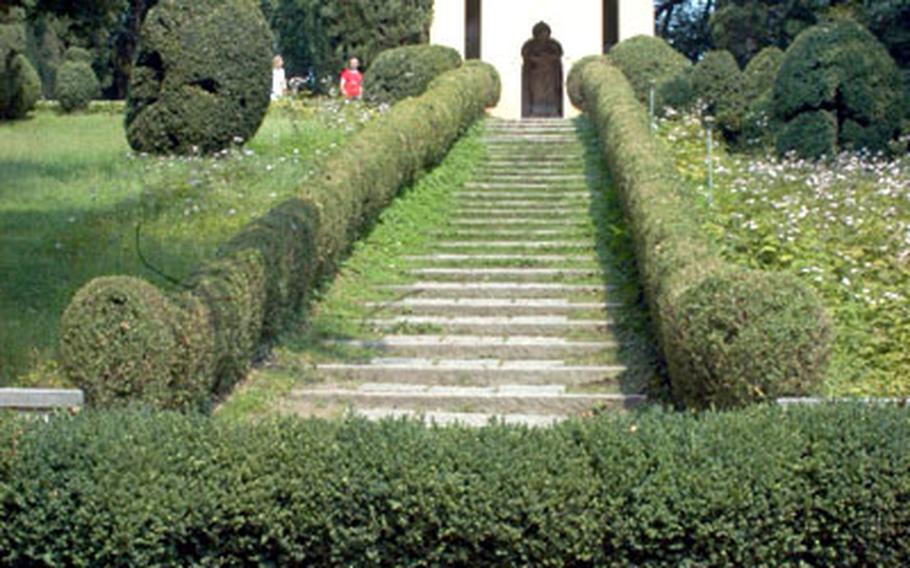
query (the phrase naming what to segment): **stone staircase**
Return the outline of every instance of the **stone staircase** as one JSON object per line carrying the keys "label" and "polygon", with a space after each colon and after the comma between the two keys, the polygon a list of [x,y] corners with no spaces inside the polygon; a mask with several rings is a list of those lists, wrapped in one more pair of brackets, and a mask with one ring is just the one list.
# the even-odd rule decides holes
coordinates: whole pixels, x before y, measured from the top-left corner
{"label": "stone staircase", "polygon": [[284,411],[307,415],[347,409],[371,418],[419,415],[435,423],[485,424],[494,415],[505,422],[546,426],[570,414],[627,409],[645,402],[642,385],[622,380],[628,369],[620,356],[622,345],[610,312],[624,307],[614,299],[596,248],[596,231],[591,211],[593,192],[603,185],[598,172],[587,166],[584,141],[571,120],[504,121],[488,119],[484,137],[489,157],[472,181],[456,191],[456,206],[447,225],[434,232],[432,251],[403,259],[409,283],[380,285],[381,301],[371,302],[369,326],[381,335],[374,339],[326,338],[325,345],[369,352],[369,359],[318,363],[319,383],[293,389],[283,402]]}

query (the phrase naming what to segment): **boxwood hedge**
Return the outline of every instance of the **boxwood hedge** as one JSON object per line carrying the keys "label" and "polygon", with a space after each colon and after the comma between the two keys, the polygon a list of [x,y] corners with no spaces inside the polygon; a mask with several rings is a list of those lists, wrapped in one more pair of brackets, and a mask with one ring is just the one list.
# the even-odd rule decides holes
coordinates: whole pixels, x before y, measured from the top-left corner
{"label": "boxwood hedge", "polygon": [[431,81],[440,74],[458,67],[463,63],[458,51],[449,47],[438,45],[417,45],[400,47],[382,51],[371,64],[364,75],[363,89],[367,100],[377,103],[392,104],[407,97],[418,96],[424,92]]}
{"label": "boxwood hedge", "polygon": [[499,81],[495,69],[485,63],[471,62],[434,80],[423,96],[405,100],[369,124],[326,161],[298,197],[281,204],[245,228],[223,246],[215,259],[200,267],[181,292],[168,295],[132,278],[116,277],[91,282],[78,292],[63,315],[61,356],[64,370],[73,383],[85,390],[90,404],[101,406],[123,405],[136,398],[163,408],[204,408],[214,395],[224,393],[246,374],[252,358],[298,311],[304,298],[334,267],[361,232],[393,198],[398,190],[444,157],[451,145],[499,96]]}
{"label": "boxwood hedge", "polygon": [[207,565],[238,566],[906,566],[910,560],[910,414],[904,407],[825,406],[810,408],[761,407],[735,413],[671,414],[655,411],[626,416],[602,416],[538,430],[501,426],[473,430],[458,428],[428,429],[417,423],[275,419],[248,424],[171,413],[109,412],[43,421],[0,421],[0,565],[119,566]]}
{"label": "boxwood hedge", "polygon": [[[748,272],[726,265],[693,216],[681,191],[682,183],[669,156],[649,131],[645,112],[621,71],[602,59],[590,59],[574,72],[583,96],[579,103],[594,124],[632,230],[633,243],[646,297],[677,402],[693,407],[736,406],[777,396],[806,394],[816,390],[824,375],[829,349],[830,323],[813,291],[794,281],[786,281],[789,304],[779,302],[773,291],[783,282],[777,274]],[[746,360],[749,372],[742,372]]]}

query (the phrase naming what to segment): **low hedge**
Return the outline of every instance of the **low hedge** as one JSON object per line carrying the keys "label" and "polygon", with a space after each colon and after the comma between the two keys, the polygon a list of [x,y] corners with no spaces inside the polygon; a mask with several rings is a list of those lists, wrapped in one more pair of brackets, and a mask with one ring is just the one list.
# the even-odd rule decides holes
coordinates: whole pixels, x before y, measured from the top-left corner
{"label": "low hedge", "polygon": [[425,169],[440,161],[454,142],[500,96],[497,72],[487,64],[473,62],[437,78],[422,97],[405,100],[366,126],[325,162],[298,198],[289,199],[243,229],[185,283],[181,292],[166,295],[133,278],[117,277],[93,281],[79,291],[63,315],[61,357],[64,370],[74,384],[85,390],[90,405],[113,406],[139,399],[164,408],[205,408],[214,395],[225,393],[248,372],[251,359],[298,311],[304,298],[328,274],[362,231],[403,187]]}
{"label": "low hedge", "polygon": [[420,96],[434,78],[445,72],[458,68],[462,63],[462,58],[458,51],[450,47],[438,45],[415,45],[399,47],[382,51],[371,64],[364,75],[363,89],[367,100],[376,103],[393,104],[407,97]]}
{"label": "low hedge", "polygon": [[783,409],[766,406],[736,413],[672,414],[656,411],[624,416],[603,416],[536,430],[506,426],[430,429],[408,421],[383,422],[274,419],[248,424],[171,413],[111,412],[42,421],[0,422],[0,565],[119,566],[199,565],[354,566],[906,566],[910,560],[910,416],[906,408],[846,405]]}
{"label": "low hedge", "polygon": [[[671,159],[649,131],[646,114],[622,72],[607,61],[594,59],[575,71],[583,97],[579,103],[594,124],[631,227],[638,267],[660,346],[668,367],[673,394],[677,401],[691,407],[736,406],[777,396],[809,394],[817,389],[823,377],[829,350],[830,323],[813,292],[796,281],[787,281],[791,304],[782,305],[760,290],[772,291],[782,282],[777,274],[752,273],[726,265],[698,223],[681,191],[682,183]],[[739,374],[744,361],[752,361],[747,374]],[[785,333],[776,328],[784,322],[787,326]],[[728,297],[722,296],[726,290],[736,290]],[[712,303],[704,298],[724,299]],[[778,341],[783,334],[787,342]]]}

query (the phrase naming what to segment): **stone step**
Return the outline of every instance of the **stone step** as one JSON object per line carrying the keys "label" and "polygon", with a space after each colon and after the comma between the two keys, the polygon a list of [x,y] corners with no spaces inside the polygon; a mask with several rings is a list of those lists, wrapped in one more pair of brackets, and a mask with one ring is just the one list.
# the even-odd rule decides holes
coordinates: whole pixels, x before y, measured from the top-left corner
{"label": "stone step", "polygon": [[449,225],[454,226],[465,226],[478,227],[487,226],[491,227],[502,226],[523,226],[546,227],[586,227],[585,219],[569,219],[563,218],[546,216],[548,217],[532,217],[528,218],[516,217],[494,217],[488,218],[466,217],[457,217],[450,219]]}
{"label": "stone step", "polygon": [[521,175],[517,175],[513,173],[507,173],[491,172],[480,176],[486,181],[491,182],[523,182],[529,180],[553,182],[567,181],[578,182],[583,182],[588,181],[591,177],[579,174],[552,173],[540,174],[540,173]]}
{"label": "stone step", "polygon": [[601,320],[571,319],[566,316],[553,315],[537,316],[442,316],[420,315],[401,315],[367,320],[368,324],[379,330],[394,330],[410,327],[430,328],[450,333],[492,335],[507,334],[530,335],[562,335],[574,332],[603,333],[607,331],[614,325],[612,321],[605,319]]}
{"label": "stone step", "polygon": [[618,390],[617,377],[627,369],[623,366],[596,365],[582,366],[570,366],[559,360],[446,359],[410,358],[376,358],[365,364],[341,363],[327,363],[316,365],[320,376],[330,381],[343,382],[352,381],[383,382],[392,381],[403,384],[460,385],[492,386],[501,384],[548,385],[583,385],[596,384],[601,388]]}
{"label": "stone step", "polygon": [[537,221],[543,219],[555,219],[566,218],[570,220],[574,218],[587,218],[588,209],[584,207],[575,207],[571,208],[554,206],[546,209],[508,208],[478,207],[460,207],[454,210],[453,214],[477,219],[485,217],[495,219],[501,217],[507,217],[525,219],[531,221]]}
{"label": "stone step", "polygon": [[543,386],[505,385],[490,387],[450,387],[389,383],[363,384],[358,388],[324,387],[292,390],[289,397],[290,404],[285,410],[293,412],[295,403],[327,405],[352,406],[358,409],[374,408],[384,408],[422,412],[429,411],[540,414],[574,414],[602,408],[621,410],[637,407],[646,402],[646,396],[633,394],[587,393],[569,393],[564,385]]}
{"label": "stone step", "polygon": [[388,302],[367,302],[367,307],[374,309],[390,310],[417,315],[487,315],[492,314],[513,316],[522,315],[526,316],[537,315],[564,315],[581,312],[604,311],[608,308],[620,308],[620,303],[586,302],[573,302],[565,298],[517,299],[503,298],[494,299],[484,298],[426,298],[420,297]]}
{"label": "stone step", "polygon": [[481,199],[486,202],[507,201],[513,201],[517,200],[532,204],[541,202],[548,203],[558,202],[570,200],[590,200],[591,194],[586,191],[515,191],[511,189],[507,191],[466,191],[454,192],[453,196],[461,200]]}
{"label": "stone step", "polygon": [[523,267],[509,268],[475,268],[426,267],[422,268],[407,269],[407,274],[423,278],[432,278],[436,280],[473,282],[474,281],[501,281],[505,280],[513,282],[543,282],[547,281],[586,278],[595,278],[602,275],[602,270],[598,268],[527,268]]}
{"label": "stone step", "polygon": [[322,342],[328,346],[340,346],[349,348],[374,350],[389,356],[405,357],[462,358],[497,358],[502,360],[555,359],[577,358],[598,355],[609,355],[619,347],[613,341],[572,341],[560,337],[538,336],[408,335],[390,335],[377,340],[332,339]]}
{"label": "stone step", "polygon": [[[526,190],[531,190],[535,189],[548,191],[542,193],[556,193],[558,189],[564,194],[579,196],[590,197],[590,192],[584,184],[575,182],[570,184],[560,184],[557,186],[551,183],[532,181],[529,180],[517,182],[497,182],[475,181],[465,183],[464,188],[469,189],[494,190],[500,190],[499,194],[513,192],[516,190],[522,190],[520,195],[514,195],[517,197],[523,197],[534,193]],[[489,195],[487,192],[481,195]]]}
{"label": "stone step", "polygon": [[467,427],[478,428],[494,424],[500,424],[541,428],[552,426],[567,419],[567,415],[527,414],[501,414],[433,411],[423,412],[408,410],[385,408],[370,408],[366,409],[353,409],[353,415],[373,421],[410,419],[423,422],[426,426],[447,427]]}
{"label": "stone step", "polygon": [[518,241],[491,240],[487,241],[448,241],[438,242],[435,246],[441,249],[525,249],[531,250],[548,249],[594,249],[594,243],[588,240],[559,240],[537,241]]}
{"label": "stone step", "polygon": [[425,255],[413,255],[403,257],[405,261],[427,263],[471,263],[523,261],[529,263],[577,263],[596,262],[596,258],[592,255],[574,255],[546,254],[538,255],[516,254],[429,254]]}
{"label": "stone step", "polygon": [[452,298],[508,298],[523,299],[548,298],[556,295],[573,297],[588,296],[605,297],[608,292],[612,290],[613,286],[597,285],[552,283],[476,282],[471,283],[459,282],[417,282],[412,284],[402,285],[387,285],[379,288],[399,294]]}
{"label": "stone step", "polygon": [[582,236],[586,233],[585,228],[580,226],[572,228],[546,229],[469,229],[444,230],[434,231],[430,234],[457,239],[469,239],[477,237],[483,237],[507,240],[514,237],[559,237],[572,238]]}

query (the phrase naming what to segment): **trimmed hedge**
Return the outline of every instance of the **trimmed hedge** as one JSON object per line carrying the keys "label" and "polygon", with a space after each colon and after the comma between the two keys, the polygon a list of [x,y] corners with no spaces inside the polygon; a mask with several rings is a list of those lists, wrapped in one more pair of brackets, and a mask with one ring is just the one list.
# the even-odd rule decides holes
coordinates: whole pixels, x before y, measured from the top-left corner
{"label": "trimmed hedge", "polygon": [[[822,379],[829,349],[829,322],[813,292],[796,282],[787,282],[791,304],[783,307],[772,293],[783,277],[768,273],[748,273],[726,265],[693,216],[679,189],[683,185],[670,158],[649,131],[646,115],[621,71],[607,62],[592,59],[576,71],[580,78],[583,109],[595,125],[615,184],[630,222],[638,267],[660,346],[667,363],[673,392],[679,402],[694,407],[742,405],[777,395],[810,394]],[[744,359],[752,362],[749,375],[727,376],[741,368]],[[778,345],[781,322],[786,323],[789,341]],[[691,392],[710,393],[702,398],[686,396]],[[731,295],[723,301],[704,301],[706,297],[721,300],[725,291]],[[741,291],[745,288],[755,292],[754,298]],[[738,309],[730,313],[729,301]]]}
{"label": "trimmed hedge", "polygon": [[19,119],[25,117],[28,112],[33,109],[41,94],[41,84],[39,76],[24,54],[26,47],[26,37],[25,24],[20,20],[18,12],[5,15],[0,12],[0,119]]}
{"label": "trimmed hedge", "polygon": [[144,21],[136,63],[132,71],[127,101],[126,124],[127,139],[133,149],[140,152],[189,154],[194,152],[211,153],[221,150],[240,140],[249,141],[261,125],[270,102],[272,39],[270,30],[255,0],[163,0],[150,10]]}
{"label": "trimmed hedge", "polygon": [[[900,133],[903,97],[899,70],[882,44],[867,30],[855,22],[841,21],[813,26],[800,34],[787,51],[776,80],[773,95],[774,111],[777,119],[784,123],[798,122],[783,136],[787,141],[778,144],[779,153],[793,150],[803,157],[817,157],[819,147],[833,147],[837,149],[888,151],[889,142]],[[792,132],[804,131],[815,123],[820,128],[801,145]],[[836,129],[832,137],[828,124],[818,113],[828,113],[836,119]],[[804,114],[816,115],[801,119]]]}
{"label": "trimmed hedge", "polygon": [[705,104],[707,113],[715,117],[718,125],[729,139],[736,138],[742,127],[742,120],[746,106],[746,80],[732,54],[727,51],[710,51],[695,66],[690,76],[695,96]]}
{"label": "trimmed hedge", "polygon": [[458,68],[462,63],[461,55],[456,49],[438,45],[417,45],[400,47],[382,51],[368,68],[364,76],[363,88],[366,98],[375,103],[393,104],[407,97],[418,96],[424,92],[431,81],[442,73]]}
{"label": "trimmed hedge", "polygon": [[393,198],[400,188],[443,158],[453,143],[499,96],[499,81],[494,67],[478,62],[470,62],[433,80],[424,96],[404,100],[370,123],[324,163],[310,186],[301,188],[300,197],[286,201],[243,229],[188,281],[185,292],[168,297],[133,278],[118,277],[93,281],[78,292],[62,319],[62,359],[65,372],[75,385],[86,389],[91,405],[117,407],[136,398],[164,408],[195,408],[206,405],[213,395],[223,394],[248,373],[250,362],[262,345],[269,342],[300,309],[302,301],[335,266],[363,230]]}
{"label": "trimmed hedge", "polygon": [[[608,54],[608,59],[624,73],[632,87],[639,101],[647,104],[651,87],[654,86],[656,93],[660,93],[663,84],[676,78],[691,68],[691,62],[661,38],[641,35],[622,41],[611,49]],[[656,108],[660,109],[664,107],[664,103],[658,99]]]}
{"label": "trimmed hedge", "polygon": [[207,565],[338,566],[903,566],[910,564],[910,419],[906,408],[845,405],[810,408],[760,408],[738,413],[671,414],[655,411],[625,416],[606,416],[534,430],[501,425],[482,429],[428,428],[413,422],[267,420],[247,425],[170,413],[90,413],[49,421],[0,421],[0,565],[113,566]]}
{"label": "trimmed hedge", "polygon": [[71,48],[66,51],[65,61],[56,71],[55,96],[64,112],[70,112],[87,109],[91,101],[101,95],[100,83],[91,66],[92,56],[88,51],[80,48]]}

